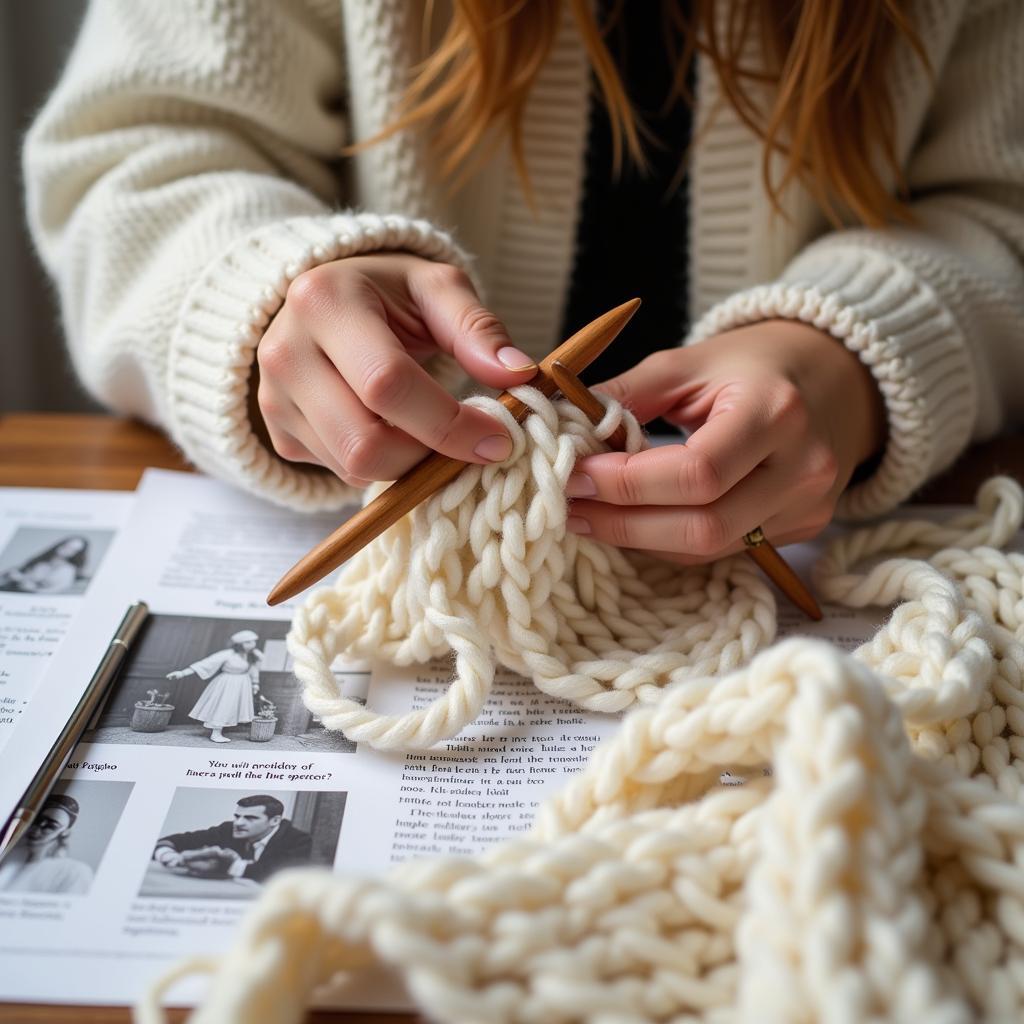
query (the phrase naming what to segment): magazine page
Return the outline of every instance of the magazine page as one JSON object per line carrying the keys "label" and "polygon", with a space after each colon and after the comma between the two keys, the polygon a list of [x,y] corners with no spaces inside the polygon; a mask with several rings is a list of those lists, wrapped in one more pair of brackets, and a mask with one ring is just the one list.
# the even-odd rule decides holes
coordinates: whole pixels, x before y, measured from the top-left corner
{"label": "magazine page", "polygon": [[[150,616],[109,695],[35,824],[0,868],[0,1000],[130,1004],[161,970],[188,953],[221,949],[268,877],[286,867],[362,860],[348,820],[350,795],[360,786],[355,745],[313,721],[302,702],[285,644],[292,609],[267,607],[264,597],[280,575],[349,513],[306,517],[260,502],[222,484],[189,474],[150,471],[139,486],[135,513],[112,544],[90,585],[87,599],[2,756],[0,814],[9,814],[67,720],[128,606],[138,599],[150,604]],[[356,664],[339,671],[339,687],[351,696],[366,697],[370,667]]]}
{"label": "magazine page", "polygon": [[17,728],[51,657],[81,606],[117,532],[129,514],[135,496],[131,492],[95,491],[33,488],[0,488],[0,752]]}
{"label": "magazine page", "polygon": [[[4,754],[0,774],[0,813],[9,813],[66,720],[130,602],[145,599],[152,613],[106,702],[33,830],[0,869],[0,1000],[113,1004],[134,1002],[154,979],[183,957],[215,953],[229,946],[241,916],[274,872],[296,865],[318,865],[355,875],[377,875],[410,856],[473,855],[529,828],[538,803],[584,767],[592,748],[616,730],[618,718],[590,713],[539,693],[530,682],[499,669],[493,693],[476,724],[427,753],[377,753],[328,730],[305,708],[285,642],[294,603],[270,609],[265,595],[284,571],[342,521],[344,514],[304,516],[266,504],[206,478],[151,470],[140,485],[136,506],[90,586],[89,597]],[[381,711],[397,713],[427,704],[448,684],[449,662],[412,667],[335,663],[339,689]],[[333,1005],[400,1008],[408,1004],[398,984],[384,976],[347,987]],[[850,646],[873,630],[874,620],[832,609],[816,632]],[[174,1003],[195,1001],[203,984],[198,979],[175,986]],[[809,562],[814,547],[786,550]]]}

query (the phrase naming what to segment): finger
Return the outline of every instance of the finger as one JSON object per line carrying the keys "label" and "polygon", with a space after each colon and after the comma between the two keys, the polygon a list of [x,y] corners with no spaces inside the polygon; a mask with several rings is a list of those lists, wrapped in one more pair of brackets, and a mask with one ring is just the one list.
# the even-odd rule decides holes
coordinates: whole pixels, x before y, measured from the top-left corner
{"label": "finger", "polygon": [[366,487],[369,482],[346,472],[326,449],[296,406],[288,399],[276,398],[264,400],[264,392],[273,390],[261,382],[260,391],[260,405],[265,410],[271,408],[275,411],[272,419],[264,410],[264,425],[274,450],[279,456],[287,461],[309,464],[329,469],[347,483],[355,487]]}
{"label": "finger", "polygon": [[279,421],[265,423],[274,450],[284,461],[321,465],[320,461],[305,444],[301,442],[295,434],[282,428]]}
{"label": "finger", "polygon": [[[824,528],[819,522],[817,517],[803,524],[797,523],[792,515],[783,513],[768,520],[763,526],[765,537],[774,547],[779,548],[792,544],[806,542],[818,536]],[[670,551],[646,551],[645,553],[682,565],[690,565],[705,564],[744,551],[748,548],[741,539],[727,546],[724,550],[713,555],[696,555]]]}
{"label": "finger", "polygon": [[662,415],[685,400],[698,386],[688,380],[685,370],[689,349],[669,349],[650,355],[626,372],[599,384],[594,388],[615,399],[628,408],[643,423]]}
{"label": "finger", "polygon": [[307,445],[312,455],[318,460],[315,464],[327,468],[343,481],[353,487],[362,488],[369,486],[372,481],[356,476],[346,471],[327,451],[318,437],[309,429]]}
{"label": "finger", "polygon": [[323,345],[325,352],[364,406],[430,449],[465,462],[482,463],[502,461],[511,454],[512,441],[505,427],[480,410],[460,403],[440,386],[407,352],[380,316],[369,309],[348,307],[345,317],[345,342],[331,341]]}
{"label": "finger", "polygon": [[537,366],[533,359],[515,347],[504,324],[482,305],[467,275],[459,269],[447,264],[436,264],[410,274],[409,285],[430,333],[440,349],[453,356],[463,369],[478,381],[488,386],[501,389],[528,382],[537,373]]}
{"label": "finger", "polygon": [[567,494],[571,497],[587,497],[618,505],[706,505],[720,498],[772,454],[782,441],[779,431],[772,429],[767,410],[761,403],[739,401],[716,412],[684,444],[669,445],[630,455],[623,453],[603,453],[581,459],[568,483]]}
{"label": "finger", "polygon": [[705,506],[677,507],[647,506],[624,508],[597,501],[573,501],[567,528],[616,546],[649,550],[668,550],[691,555],[717,556],[739,541],[742,536],[788,505],[799,504],[801,495],[790,490],[793,480],[792,467],[766,466],[757,469],[721,498]]}
{"label": "finger", "polygon": [[257,398],[260,414],[266,434],[275,452],[286,461],[318,463],[316,459],[305,444],[299,441],[297,434],[303,422],[301,412],[283,389],[266,375],[261,375]]}
{"label": "finger", "polygon": [[316,446],[308,445],[314,452],[321,452],[329,461],[324,463],[343,477],[366,481],[396,479],[427,455],[428,449],[401,430],[388,424],[365,408],[352,390],[325,355],[321,354],[322,369],[315,387],[305,392],[303,413],[316,438]]}

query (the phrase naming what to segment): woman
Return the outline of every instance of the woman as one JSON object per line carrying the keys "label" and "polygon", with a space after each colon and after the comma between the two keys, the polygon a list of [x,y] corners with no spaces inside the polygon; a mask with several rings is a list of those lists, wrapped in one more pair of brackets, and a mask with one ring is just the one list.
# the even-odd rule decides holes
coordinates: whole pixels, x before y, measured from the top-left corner
{"label": "woman", "polygon": [[[596,21],[586,0],[457,0],[425,23],[423,5],[360,0],[254,3],[225,18],[219,5],[100,0],[92,5],[67,70],[27,136],[25,168],[32,233],[60,289],[74,359],[89,389],[114,407],[163,424],[197,466],[293,508],[337,507],[353,497],[348,486],[397,476],[431,449],[475,463],[504,459],[511,445],[503,426],[448,394],[463,374],[499,389],[530,378],[535,362],[583,318],[639,291],[658,315],[615,346],[627,362],[604,387],[646,420],[660,415],[691,432],[686,446],[584,459],[571,483],[574,529],[620,545],[659,550],[682,561],[721,558],[758,524],[777,543],[811,537],[839,510],[860,517],[888,510],[949,464],[967,444],[1024,421],[1024,271],[1024,141],[1015,112],[1024,107],[1024,80],[1017,70],[1024,6],[1015,0],[785,0],[715,0],[617,5]],[[636,204],[624,190],[625,175],[646,161],[655,166]],[[633,108],[647,75],[659,88]],[[605,287],[628,281],[625,297]]]}
{"label": "woman", "polygon": [[230,742],[230,738],[222,734],[224,728],[252,721],[254,716],[254,697],[259,689],[259,666],[264,655],[257,648],[259,637],[253,630],[243,629],[231,635],[231,648],[217,651],[183,669],[167,672],[166,679],[178,680],[194,674],[209,682],[188,715],[201,722],[210,732],[209,740],[216,743]]}
{"label": "woman", "polygon": [[79,535],[67,538],[26,562],[19,568],[8,570],[0,575],[0,590],[29,593],[54,594],[70,592],[76,584],[85,579],[83,571],[88,555],[88,541]]}
{"label": "woman", "polygon": [[0,865],[0,892],[28,892],[58,894],[79,894],[87,892],[93,879],[93,870],[86,864],[67,856],[67,847],[71,833],[79,815],[79,804],[73,797],[61,794],[51,794],[18,846]]}

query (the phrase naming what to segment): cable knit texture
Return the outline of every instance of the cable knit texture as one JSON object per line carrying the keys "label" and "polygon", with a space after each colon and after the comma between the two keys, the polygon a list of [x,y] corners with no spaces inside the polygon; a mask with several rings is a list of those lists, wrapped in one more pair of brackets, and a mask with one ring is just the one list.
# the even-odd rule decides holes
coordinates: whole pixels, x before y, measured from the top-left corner
{"label": "cable knit texture", "polygon": [[[88,389],[112,407],[161,423],[198,466],[282,503],[309,508],[341,504],[350,497],[343,486],[263,451],[246,421],[245,398],[254,348],[296,272],[358,252],[398,248],[466,266],[519,347],[539,358],[555,345],[572,262],[590,92],[588,66],[568,9],[524,114],[524,140],[539,208],[536,217],[524,201],[506,146],[453,198],[440,187],[422,133],[406,132],[345,162],[337,158],[343,143],[369,137],[394,116],[407,70],[423,57],[420,6],[395,0],[191,0],[94,0],[63,77],[28,132],[23,156],[29,224],[40,255],[57,284],[72,358]],[[705,57],[697,59],[696,141],[690,185],[690,306],[697,339],[768,315],[815,322],[857,353],[879,381],[889,412],[889,445],[877,473],[847,494],[843,510],[858,517],[886,510],[951,461],[968,442],[1024,420],[1024,348],[1019,337],[1024,315],[1024,136],[1017,128],[1024,78],[1010,72],[1024,62],[1024,5],[1014,0],[916,0],[909,6],[932,71],[900,40],[890,56],[898,159],[910,193],[913,225],[883,230],[831,230],[804,188],[787,192],[785,219],[774,214],[762,186],[760,144],[728,107]],[[744,62],[759,60],[753,40]]]}
{"label": "cable knit texture", "polygon": [[[200,970],[214,975],[194,1024],[297,1022],[315,989],[376,961],[400,971],[420,1008],[435,1021],[499,1024],[636,1024],[673,1021],[814,1022],[1021,1020],[1024,1007],[1024,555],[999,551],[1022,526],[1024,496],[1018,483],[994,477],[978,493],[977,509],[942,524],[901,519],[850,532],[831,543],[815,570],[820,596],[847,607],[893,606],[888,622],[852,655],[810,638],[785,640],[732,672],[671,681],[654,705],[630,711],[616,737],[598,748],[584,772],[543,805],[530,838],[506,843],[475,859],[433,859],[406,863],[376,881],[307,868],[277,875],[250,913],[235,947],[223,957],[188,962],[162,980],[136,1010],[140,1024],[161,1022],[160,998],[177,977]],[[647,646],[589,664],[589,676],[630,691],[632,665],[645,665]],[[466,637],[427,611],[419,624],[424,651],[435,649],[431,630]],[[486,547],[488,499],[462,501],[463,520],[479,522]],[[501,590],[519,588],[523,549],[499,571]],[[717,580],[685,571],[694,591],[715,602]],[[605,624],[597,607],[574,628],[604,638]],[[620,563],[612,572],[626,593],[636,582],[632,567]],[[750,777],[743,785],[723,786],[720,775],[731,768]],[[433,537],[418,537],[417,565],[429,562]],[[460,566],[443,557],[437,572],[458,577]],[[534,458],[530,471],[540,480],[551,470]],[[439,541],[451,528],[444,518],[435,527]]]}
{"label": "cable knit texture", "polygon": [[[296,675],[305,685],[304,701],[327,727],[378,748],[420,749],[452,736],[476,717],[489,694],[498,662],[531,679],[540,690],[595,711],[613,712],[659,699],[664,685],[681,678],[722,673],[743,663],[774,638],[776,625],[774,594],[751,561],[741,555],[681,573],[675,564],[566,532],[565,484],[578,458],[607,449],[601,444],[623,420],[623,408],[607,398],[605,419],[594,429],[585,414],[568,402],[553,403],[533,388],[519,387],[511,392],[532,410],[521,427],[495,398],[470,400],[505,423],[515,443],[505,464],[467,467],[453,483],[415,509],[356,556],[331,588],[318,589],[297,611],[287,640]],[[331,666],[337,656],[384,659],[402,666],[453,654],[456,673],[446,694],[425,709],[400,716],[381,716],[357,701],[339,696]],[[643,441],[637,422],[627,414],[628,450],[639,451]]]}

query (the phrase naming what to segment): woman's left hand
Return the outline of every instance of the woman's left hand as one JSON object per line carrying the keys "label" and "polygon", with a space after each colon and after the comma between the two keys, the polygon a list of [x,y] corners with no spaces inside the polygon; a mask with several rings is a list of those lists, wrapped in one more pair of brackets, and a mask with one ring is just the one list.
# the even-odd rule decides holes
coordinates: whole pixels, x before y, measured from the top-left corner
{"label": "woman's left hand", "polygon": [[760,525],[771,542],[785,544],[813,537],[830,522],[838,498],[857,466],[881,450],[885,436],[884,400],[870,372],[840,341],[802,322],[775,319],[724,333],[694,346],[661,351],[597,388],[621,401],[644,423],[659,416],[691,432],[687,442],[633,454],[606,453],[580,459],[566,489],[572,499],[568,529],[620,547],[645,549],[683,563],[708,562],[743,549],[742,536]]}

